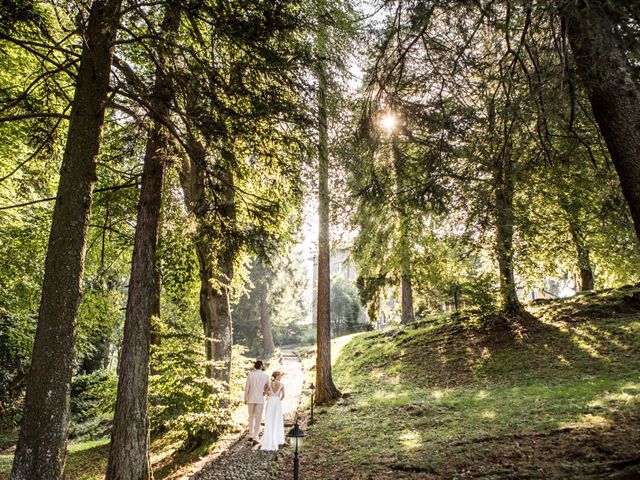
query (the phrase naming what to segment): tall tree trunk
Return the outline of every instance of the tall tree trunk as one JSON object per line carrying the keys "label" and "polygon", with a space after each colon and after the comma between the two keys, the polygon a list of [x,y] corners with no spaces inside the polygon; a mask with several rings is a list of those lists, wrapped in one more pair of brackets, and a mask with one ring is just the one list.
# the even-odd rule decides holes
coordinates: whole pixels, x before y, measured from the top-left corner
{"label": "tall tree trunk", "polygon": [[207,364],[205,373],[208,378],[224,383],[227,387],[230,380],[232,341],[232,333],[230,307],[228,292],[228,276],[232,275],[232,267],[222,261],[217,264],[219,269],[226,269],[227,274],[217,274],[212,270],[217,260],[211,250],[211,235],[204,234],[201,228],[196,245],[196,250],[198,255],[201,284],[200,295],[200,315],[205,336],[205,348]]}
{"label": "tall tree trunk", "polygon": [[274,353],[275,347],[273,339],[271,324],[270,307],[268,301],[268,287],[265,283],[258,287],[259,303],[260,325],[263,343],[264,356],[268,358]]}
{"label": "tall tree trunk", "polygon": [[87,30],[82,34],[84,39],[57,194],[48,245],[38,322],[26,395],[23,421],[13,464],[12,480],[58,479],[62,477],[66,450],[66,440],[69,416],[69,396],[73,365],[77,315],[81,292],[86,240],[93,188],[96,177],[96,158],[98,153],[109,84],[113,45],[119,20],[120,0],[95,0],[92,5]]}
{"label": "tall tree trunk", "polygon": [[392,151],[396,180],[396,193],[397,211],[399,218],[399,240],[400,256],[401,278],[401,324],[407,324],[414,321],[414,316],[411,274],[411,247],[409,235],[409,220],[406,208],[406,195],[404,189],[404,177],[405,173],[404,158],[397,144],[397,135],[394,134],[392,140]]}
{"label": "tall tree trunk", "polygon": [[327,83],[327,75],[324,59],[326,52],[326,29],[322,23],[325,12],[324,0],[318,0],[318,14],[319,22],[317,43],[319,59],[317,64],[318,86],[318,121],[319,137],[318,141],[319,165],[319,184],[318,188],[319,218],[318,265],[316,314],[317,330],[316,381],[316,404],[321,405],[329,404],[341,396],[332,379],[331,350],[330,280],[329,210],[329,190],[328,186],[329,166],[328,138]]}
{"label": "tall tree trunk", "polygon": [[[207,377],[224,383],[228,387],[231,374],[231,360],[233,340],[232,321],[229,297],[229,288],[234,275],[235,245],[230,244],[217,251],[212,249],[212,245],[216,244],[219,232],[209,226],[211,209],[216,207],[207,204],[204,187],[204,167],[206,160],[206,153],[203,145],[192,137],[189,143],[188,156],[185,160],[181,174],[181,184],[189,208],[198,221],[198,237],[196,247],[199,263],[201,285],[200,296],[200,314],[205,336],[205,349],[207,362],[206,373]],[[217,176],[220,183],[221,198],[222,204],[218,205],[219,213],[227,225],[234,226],[236,213],[235,203],[234,178],[229,166],[221,167]],[[232,152],[224,150],[223,155],[228,162],[232,162]]]}
{"label": "tall tree trunk", "polygon": [[572,202],[571,198],[561,189],[559,199],[559,204],[565,214],[568,228],[575,246],[577,255],[576,260],[581,279],[579,287],[580,291],[586,291],[593,290],[594,286],[594,277],[593,270],[590,258],[590,252],[585,240],[580,223],[580,205],[576,202]]}
{"label": "tall tree trunk", "polygon": [[[229,294],[234,274],[234,264],[238,247],[232,239],[224,243],[223,248],[216,252],[217,270],[216,287],[213,299],[215,307],[215,316],[209,319],[215,341],[213,345],[214,370],[214,378],[224,382],[228,388],[231,377],[231,368],[233,337],[233,332],[231,310]],[[218,177],[220,183],[221,201],[218,210],[224,224],[233,232],[236,227],[236,213],[234,176],[231,169],[235,162],[235,157],[230,150],[223,149],[222,156],[225,161],[225,165],[221,166]]]}
{"label": "tall tree trunk", "polygon": [[[170,109],[175,93],[169,69],[172,48],[165,45],[160,50],[156,65],[156,78],[151,100],[151,111],[152,121],[147,141],[138,209],[122,350],[121,354],[117,398],[106,476],[106,480],[146,480],[152,477],[149,458],[149,421],[147,411],[147,401],[149,366],[150,321],[154,312],[156,285],[156,255],[164,165],[171,143],[170,136],[162,121],[170,115]],[[161,32],[170,42],[180,28],[180,9],[178,4],[170,3],[166,7]]]}
{"label": "tall tree trunk", "polygon": [[199,263],[199,274],[201,284],[199,298],[199,311],[205,338],[205,356],[206,360],[205,369],[205,376],[212,381],[215,378],[214,373],[214,346],[215,338],[212,327],[212,321],[216,316],[216,303],[214,299],[215,293],[212,283],[214,277],[209,238],[200,228],[195,244],[196,251]]}
{"label": "tall tree trunk", "polygon": [[576,248],[577,258],[577,265],[580,272],[580,291],[588,291],[594,289],[594,276],[590,256],[589,247],[585,244],[580,227],[577,222],[570,219],[570,230]]}
{"label": "tall tree trunk", "polygon": [[494,173],[495,189],[496,252],[499,267],[501,310],[506,314],[518,314],[522,312],[522,307],[517,296],[513,263],[513,230],[514,226],[513,209],[513,199],[515,188],[515,175],[508,145],[505,152],[501,154]]}
{"label": "tall tree trunk", "polygon": [[403,273],[401,277],[401,309],[402,307],[401,322],[403,324],[407,324],[414,321],[413,300],[411,280],[409,276]]}
{"label": "tall tree trunk", "polygon": [[640,89],[634,69],[626,55],[624,46],[617,27],[616,14],[616,2],[600,0],[561,1],[561,14],[567,26],[567,33],[579,75],[587,89],[595,118],[603,136],[620,179],[622,190],[630,209],[638,238],[640,238]]}

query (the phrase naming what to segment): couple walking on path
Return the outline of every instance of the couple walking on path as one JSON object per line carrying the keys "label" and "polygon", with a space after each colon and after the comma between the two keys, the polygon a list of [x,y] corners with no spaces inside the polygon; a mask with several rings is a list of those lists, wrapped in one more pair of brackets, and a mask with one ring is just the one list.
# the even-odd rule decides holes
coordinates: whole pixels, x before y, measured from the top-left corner
{"label": "couple walking on path", "polygon": [[267,396],[267,403],[265,415],[265,426],[262,438],[261,450],[275,451],[285,443],[284,424],[282,401],[285,396],[284,386],[281,381],[283,373],[275,370],[270,378],[265,372],[265,364],[258,359],[254,364],[254,369],[248,374],[245,386],[244,403],[248,406],[249,422],[249,440],[255,445],[259,444],[261,422],[264,410],[265,396]]}

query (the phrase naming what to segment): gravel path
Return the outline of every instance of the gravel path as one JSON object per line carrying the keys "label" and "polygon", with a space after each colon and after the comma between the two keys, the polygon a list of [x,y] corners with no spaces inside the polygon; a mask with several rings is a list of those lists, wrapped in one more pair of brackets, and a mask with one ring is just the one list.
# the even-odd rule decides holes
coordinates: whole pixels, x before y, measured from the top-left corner
{"label": "gravel path", "polygon": [[[246,432],[222,454],[207,463],[190,477],[193,480],[267,480],[270,476],[270,471],[277,456],[287,454],[288,448],[283,451],[275,452],[266,452],[259,450],[259,446],[252,447]],[[282,364],[277,368],[285,373],[283,380],[286,395],[283,404],[283,412],[285,416],[285,430],[293,423],[302,391],[304,378],[300,360],[291,350],[282,350]]]}

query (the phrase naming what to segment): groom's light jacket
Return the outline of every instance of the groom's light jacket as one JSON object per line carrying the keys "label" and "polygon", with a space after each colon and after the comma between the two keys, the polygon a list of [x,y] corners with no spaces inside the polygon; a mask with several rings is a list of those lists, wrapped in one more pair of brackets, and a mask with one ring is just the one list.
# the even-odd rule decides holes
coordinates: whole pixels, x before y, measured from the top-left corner
{"label": "groom's light jacket", "polygon": [[264,397],[265,387],[269,381],[269,376],[264,371],[255,369],[248,373],[245,388],[244,399],[246,403],[264,404]]}

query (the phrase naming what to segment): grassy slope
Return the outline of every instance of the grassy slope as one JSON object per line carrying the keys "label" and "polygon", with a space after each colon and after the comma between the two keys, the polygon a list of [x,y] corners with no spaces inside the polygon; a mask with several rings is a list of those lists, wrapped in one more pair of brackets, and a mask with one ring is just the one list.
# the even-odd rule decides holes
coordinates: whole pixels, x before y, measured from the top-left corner
{"label": "grassy slope", "polygon": [[[518,322],[487,327],[470,314],[446,316],[414,323],[407,327],[356,335],[343,347],[333,371],[339,388],[352,394],[332,407],[319,410],[318,423],[308,427],[308,438],[301,459],[305,479],[396,478],[601,478],[624,473],[640,479],[640,472],[630,473],[623,468],[627,459],[637,467],[640,459],[640,310],[623,298],[634,290],[626,288],[528,307],[533,316]],[[286,478],[290,465],[284,463],[275,478]]]}

